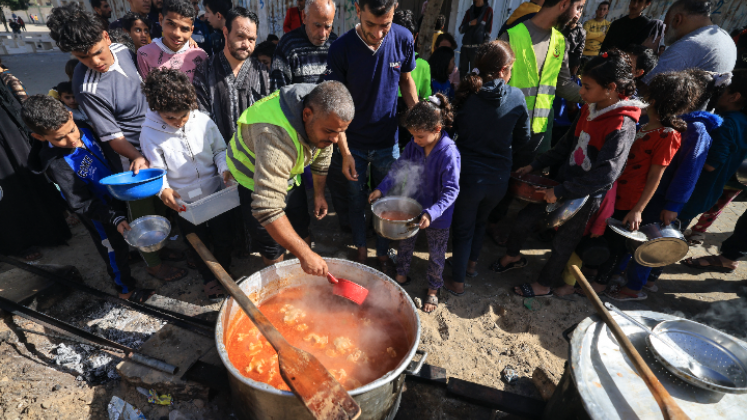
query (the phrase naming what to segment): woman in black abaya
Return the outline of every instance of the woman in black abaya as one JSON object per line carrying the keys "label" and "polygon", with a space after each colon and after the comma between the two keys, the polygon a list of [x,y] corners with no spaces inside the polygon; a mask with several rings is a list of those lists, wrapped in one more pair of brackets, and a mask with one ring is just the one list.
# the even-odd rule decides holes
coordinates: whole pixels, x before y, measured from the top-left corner
{"label": "woman in black abaya", "polygon": [[28,132],[20,117],[21,106],[8,89],[0,82],[0,254],[17,255],[28,261],[38,260],[42,257],[37,246],[55,246],[63,244],[72,236],[63,214],[65,207],[60,194],[52,183],[43,176],[32,174],[27,167],[27,160],[30,149]]}

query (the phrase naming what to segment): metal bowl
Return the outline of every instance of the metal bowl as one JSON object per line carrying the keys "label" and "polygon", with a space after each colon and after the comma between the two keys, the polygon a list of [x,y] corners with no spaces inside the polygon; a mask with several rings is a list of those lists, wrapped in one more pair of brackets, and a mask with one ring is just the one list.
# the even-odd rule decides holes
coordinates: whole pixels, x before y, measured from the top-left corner
{"label": "metal bowl", "polygon": [[[416,234],[419,230],[417,221],[423,210],[422,206],[415,200],[407,197],[392,196],[380,199],[372,203],[373,223],[374,230],[381,236],[391,240],[401,240],[409,238]],[[411,218],[406,220],[393,220],[381,218],[381,214],[385,211],[397,211],[415,215]]]}
{"label": "metal bowl", "polygon": [[689,250],[689,246],[682,232],[679,220],[675,220],[678,226],[676,229],[672,223],[665,226],[661,223],[657,222],[641,226],[640,231],[649,239],[635,248],[633,255],[637,263],[647,267],[660,267],[669,265],[679,261],[686,256]]}
{"label": "metal bowl", "polygon": [[535,203],[541,203],[545,202],[544,197],[544,193],[539,188],[552,188],[560,184],[559,183],[551,179],[542,176],[531,174],[527,174],[519,175],[515,173],[510,174],[509,189],[509,193],[515,197],[524,201]]}
{"label": "metal bowl", "polygon": [[123,235],[126,242],[132,246],[143,252],[154,252],[163,248],[165,244],[171,229],[170,223],[165,217],[150,215],[141,217],[130,223],[131,230],[125,230]]}
{"label": "metal bowl", "polygon": [[724,393],[743,394],[747,393],[747,350],[732,337],[715,329],[696,322],[681,319],[659,323],[653,330],[660,337],[671,345],[679,348],[698,362],[728,377],[734,382],[735,387],[724,386],[705,381],[678,368],[683,365],[677,354],[667,345],[649,335],[646,338],[655,358],[677,377],[695,386],[708,390]]}
{"label": "metal bowl", "polygon": [[560,199],[554,203],[547,204],[546,209],[547,214],[539,221],[542,230],[544,230],[559,227],[575,216],[578,211],[583,207],[590,196],[585,196],[580,198],[566,200]]}

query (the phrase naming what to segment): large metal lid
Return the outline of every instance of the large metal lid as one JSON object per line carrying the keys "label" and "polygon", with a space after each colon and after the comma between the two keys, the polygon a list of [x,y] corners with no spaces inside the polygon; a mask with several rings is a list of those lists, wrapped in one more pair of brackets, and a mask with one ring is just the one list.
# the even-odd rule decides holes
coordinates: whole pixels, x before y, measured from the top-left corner
{"label": "large metal lid", "polygon": [[[583,404],[591,419],[607,420],[650,419],[664,419],[656,401],[606,325],[595,315],[582,321],[573,332],[570,345],[571,372]],[[692,419],[703,418],[743,418],[747,408],[747,394],[721,394],[695,387],[675,377],[662,365],[658,363],[648,349],[644,331],[619,316],[612,314],[618,324],[662,384],[686,414]],[[661,321],[683,319],[666,314],[647,311],[625,311],[652,329]],[[747,342],[735,339],[742,347],[747,347]]]}
{"label": "large metal lid", "polygon": [[627,226],[622,224],[622,222],[617,220],[613,218],[607,218],[607,225],[615,232],[625,237],[636,241],[643,242],[647,241],[648,237],[640,231],[630,231]]}
{"label": "large metal lid", "polygon": [[678,238],[666,237],[648,241],[637,247],[634,253],[635,262],[647,267],[660,267],[669,265],[678,262],[687,255],[689,248],[687,242]]}

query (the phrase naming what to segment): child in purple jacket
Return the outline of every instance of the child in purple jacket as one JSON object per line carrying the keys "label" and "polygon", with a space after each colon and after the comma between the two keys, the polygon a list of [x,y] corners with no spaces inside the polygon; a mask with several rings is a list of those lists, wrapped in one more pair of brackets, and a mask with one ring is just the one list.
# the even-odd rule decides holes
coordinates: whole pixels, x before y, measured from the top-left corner
{"label": "child in purple jacket", "polygon": [[[429,287],[423,310],[430,313],[438,307],[438,289],[443,286],[443,271],[449,233],[455,201],[459,193],[459,177],[461,165],[460,155],[454,141],[441,129],[451,126],[453,119],[453,112],[447,98],[440,92],[415,105],[406,115],[404,125],[414,137],[406,146],[401,156],[393,165],[386,177],[369,196],[369,202],[373,202],[391,192],[395,195],[410,196],[419,202],[424,209],[418,227],[426,232],[429,251],[429,267],[427,273]],[[410,238],[400,241],[397,259],[397,272],[396,279],[403,287],[411,282],[408,275],[417,235]]]}

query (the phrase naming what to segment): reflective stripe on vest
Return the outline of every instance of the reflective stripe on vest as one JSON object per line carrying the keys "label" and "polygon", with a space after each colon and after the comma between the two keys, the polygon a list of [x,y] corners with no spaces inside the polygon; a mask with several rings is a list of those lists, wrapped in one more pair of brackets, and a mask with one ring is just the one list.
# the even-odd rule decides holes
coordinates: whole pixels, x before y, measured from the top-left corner
{"label": "reflective stripe on vest", "polygon": [[[284,129],[293,141],[297,152],[296,162],[291,170],[288,190],[301,183],[300,175],[304,172],[304,154],[303,147],[298,138],[298,134],[287,119],[280,106],[279,99],[279,90],[257,102],[244,111],[239,119],[237,129],[227,148],[227,162],[229,169],[236,180],[243,186],[254,191],[254,176],[256,157],[255,153],[247,147],[242,137],[242,126],[254,124],[270,124]],[[320,151],[316,150],[312,157],[312,161],[317,157]]]}
{"label": "reflective stripe on vest", "polygon": [[519,88],[525,96],[528,110],[532,120],[531,127],[533,133],[542,133],[546,131],[548,126],[548,121],[556,90],[557,78],[561,68],[565,50],[565,40],[562,34],[553,27],[547,53],[541,75],[539,72],[537,61],[529,32],[523,23],[508,30],[510,44],[516,56],[514,67],[509,85]]}

